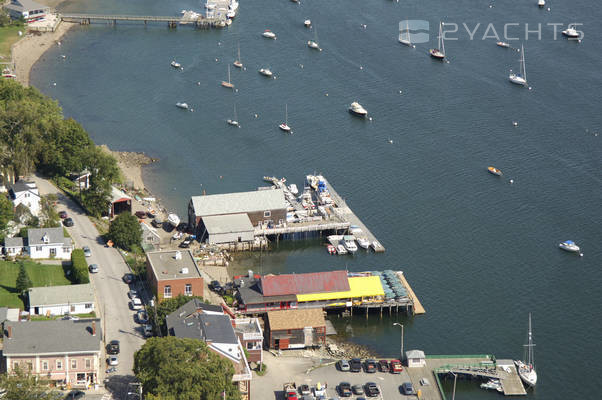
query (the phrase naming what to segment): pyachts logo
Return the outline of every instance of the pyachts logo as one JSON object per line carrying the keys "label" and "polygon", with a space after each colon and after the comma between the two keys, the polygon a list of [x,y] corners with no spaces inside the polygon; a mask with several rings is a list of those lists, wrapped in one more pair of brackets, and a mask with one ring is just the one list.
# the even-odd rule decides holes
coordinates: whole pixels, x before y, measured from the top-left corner
{"label": "pyachts logo", "polygon": [[399,38],[406,40],[413,44],[420,43],[425,43],[429,42],[429,30],[430,28],[429,21],[423,20],[404,20],[399,22]]}

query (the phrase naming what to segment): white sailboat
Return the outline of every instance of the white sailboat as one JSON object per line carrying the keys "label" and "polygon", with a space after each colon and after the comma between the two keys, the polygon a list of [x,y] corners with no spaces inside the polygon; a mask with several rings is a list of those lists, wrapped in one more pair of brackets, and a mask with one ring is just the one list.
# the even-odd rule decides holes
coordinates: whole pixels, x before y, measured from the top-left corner
{"label": "white sailboat", "polygon": [[429,52],[432,57],[441,60],[445,59],[444,39],[443,38],[442,31],[442,27],[443,23],[441,22],[440,21],[438,40],[438,48],[432,49]]}
{"label": "white sailboat", "polygon": [[239,127],[239,124],[237,120],[237,115],[236,104],[234,104],[234,119],[228,119],[227,122],[230,125],[234,126]]}
{"label": "white sailboat", "polygon": [[407,20],[406,21],[406,26],[405,30],[406,34],[405,38],[402,31],[400,31],[399,36],[399,42],[407,46],[411,47],[415,47],[411,42],[410,37],[409,24]]}
{"label": "white sailboat", "polygon": [[238,68],[242,68],[243,66],[242,61],[241,63],[240,50],[240,45],[238,42],[238,51],[237,55],[238,55],[237,59],[233,62],[233,65]]}
{"label": "white sailboat", "polygon": [[531,319],[531,313],[529,313],[528,343],[523,347],[525,347],[526,359],[525,361],[517,360],[515,361],[518,371],[519,376],[524,382],[526,384],[531,387],[535,387],[537,380],[537,374],[535,370],[534,359],[534,355],[533,348],[535,345],[533,342],[532,334]]}
{"label": "white sailboat", "polygon": [[231,83],[230,70],[230,65],[228,65],[228,81],[222,81],[221,84],[223,87],[230,88],[234,88],[234,84]]}
{"label": "white sailboat", "polygon": [[286,132],[290,132],[291,131],[291,127],[288,124],[288,108],[286,103],[285,108],[285,122],[279,125],[279,128],[284,131]]}
{"label": "white sailboat", "polygon": [[521,45],[520,71],[518,74],[511,72],[509,76],[509,78],[510,82],[514,83],[514,84],[526,86],[527,84],[526,68],[525,63],[525,59],[524,46]]}
{"label": "white sailboat", "polygon": [[314,30],[315,36],[314,40],[309,40],[307,43],[308,47],[321,51],[322,51],[318,43],[318,38],[317,29],[314,25]]}

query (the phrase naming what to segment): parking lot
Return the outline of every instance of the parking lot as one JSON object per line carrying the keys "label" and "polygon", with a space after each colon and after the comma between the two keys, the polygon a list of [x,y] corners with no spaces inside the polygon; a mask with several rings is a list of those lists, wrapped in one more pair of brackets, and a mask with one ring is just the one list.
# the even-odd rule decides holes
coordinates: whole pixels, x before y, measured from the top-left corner
{"label": "parking lot", "polygon": [[[326,398],[349,399],[355,400],[364,397],[370,399],[365,395],[358,395],[354,394],[350,397],[342,397],[337,389],[341,382],[347,382],[353,385],[360,385],[364,386],[369,382],[374,382],[380,390],[380,395],[371,399],[416,399],[416,395],[406,396],[401,394],[400,387],[404,382],[412,382],[404,367],[402,372],[398,374],[386,373],[378,371],[374,373],[366,373],[364,369],[360,372],[344,372],[339,370],[333,362],[328,365],[315,368],[319,361],[311,358],[282,356],[278,357],[266,352],[264,356],[264,361],[268,367],[268,373],[262,377],[254,376],[252,383],[252,398],[284,400],[285,396],[283,385],[288,382],[295,382],[297,388],[306,383],[311,389],[319,382],[326,387]],[[301,399],[300,393],[297,398]]]}

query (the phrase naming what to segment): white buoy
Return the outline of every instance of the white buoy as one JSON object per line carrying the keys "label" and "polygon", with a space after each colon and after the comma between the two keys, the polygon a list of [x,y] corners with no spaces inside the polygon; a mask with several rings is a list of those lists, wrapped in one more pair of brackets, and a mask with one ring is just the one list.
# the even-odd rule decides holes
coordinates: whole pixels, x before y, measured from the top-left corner
{"label": "white buoy", "polygon": [[360,70],[363,70],[363,66],[360,66]]}
{"label": "white buoy", "polygon": [[221,42],[218,42],[218,46],[221,46]]}
{"label": "white buoy", "polygon": [[514,127],[517,127],[518,126],[518,122],[517,121],[513,121],[512,123]]}
{"label": "white buoy", "polygon": [[238,89],[235,89],[235,92],[238,92]]}
{"label": "white buoy", "polygon": [[247,70],[245,66],[243,69],[245,72]]}
{"label": "white buoy", "polygon": [[302,68],[304,68],[303,64],[300,64],[300,68],[304,69]]}
{"label": "white buoy", "polygon": [[273,78],[274,80],[278,78],[276,77],[275,75]]}
{"label": "white buoy", "polygon": [[581,256],[579,257],[583,257],[584,254],[582,253],[578,254]]}
{"label": "white buoy", "polygon": [[325,96],[328,97],[328,93],[326,93]]}
{"label": "white buoy", "polygon": [[509,182],[511,184],[515,183],[514,182],[513,179],[510,179]]}
{"label": "white buoy", "polygon": [[528,87],[528,90],[532,90],[532,87]]}
{"label": "white buoy", "polygon": [[197,85],[200,86],[200,82],[197,82]]}
{"label": "white buoy", "polygon": [[393,144],[393,140],[389,138],[388,141],[390,144]]}
{"label": "white buoy", "polygon": [[372,121],[372,117],[369,117],[369,121]]}
{"label": "white buoy", "polygon": [[258,118],[258,114],[254,114],[254,117],[257,118]]}
{"label": "white buoy", "polygon": [[216,58],[215,61],[218,62],[218,58]]}
{"label": "white buoy", "polygon": [[399,90],[399,94],[402,94],[402,90]]}
{"label": "white buoy", "polygon": [[53,86],[56,86],[56,82],[53,82]]}

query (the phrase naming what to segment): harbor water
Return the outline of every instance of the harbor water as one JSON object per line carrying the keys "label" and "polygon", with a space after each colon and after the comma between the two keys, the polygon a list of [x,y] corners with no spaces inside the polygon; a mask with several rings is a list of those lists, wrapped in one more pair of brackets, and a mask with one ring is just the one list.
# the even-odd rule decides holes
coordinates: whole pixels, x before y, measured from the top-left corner
{"label": "harbor water", "polygon": [[[528,312],[532,312],[538,385],[528,397],[548,400],[595,398],[600,377],[602,305],[602,139],[601,12],[598,3],[584,0],[548,2],[551,10],[537,8],[536,1],[447,2],[442,0],[304,1],[299,5],[289,1],[243,0],[234,23],[228,29],[200,31],[184,26],[170,31],[164,24],[95,24],[74,28],[34,66],[31,83],[60,102],[66,115],[81,122],[95,142],[117,150],[142,151],[161,160],[144,170],[145,183],[167,208],[185,216],[189,196],[249,190],[265,185],[262,176],[283,176],[300,187],[306,173],[322,173],[387,249],[382,255],[360,251],[356,256],[329,256],[320,241],[281,242],[275,251],[245,258],[238,269],[269,273],[304,272],[346,268],[351,271],[402,269],[428,313],[421,316],[332,318],[336,329],[350,340],[390,357],[399,355],[400,330],[392,322],[405,324],[405,349],[419,348],[430,354],[495,354],[497,358],[521,358],[526,337]],[[76,0],[63,3],[62,11],[113,14],[176,15],[183,9],[201,10],[197,1],[136,1],[132,2]],[[398,42],[399,22],[408,19],[429,21],[430,41],[409,49]],[[541,22],[541,39],[533,32],[528,40],[512,41],[509,49],[496,46],[494,36],[481,40],[490,23],[501,37],[508,22],[511,36],[524,38],[525,23],[532,32]],[[445,29],[459,28],[445,44],[449,63],[432,60],[427,51],[436,45],[439,20],[447,22]],[[585,35],[581,43],[554,36],[553,24],[578,22]],[[508,83],[509,69],[519,70],[520,44],[524,44],[529,89]],[[457,398],[484,399],[499,395],[480,390],[476,384],[461,384]],[[245,70],[230,67],[234,90],[221,87],[239,46]],[[346,111],[353,100],[366,107],[372,120],[355,118]],[[558,250],[558,243],[570,239],[582,246],[583,257]],[[283,134],[277,126],[284,121],[286,104],[293,135]],[[240,128],[227,125],[236,104]],[[307,41],[315,39],[315,27],[322,52],[308,48]],[[268,79],[257,72],[263,66],[271,69],[277,79]],[[486,172],[490,164],[504,171],[500,178]],[[277,33],[277,41],[261,37],[265,28]],[[194,112],[175,108],[176,102],[187,102]],[[170,67],[172,59],[182,64],[183,71]],[[304,28],[304,19],[311,18],[314,29]]]}

